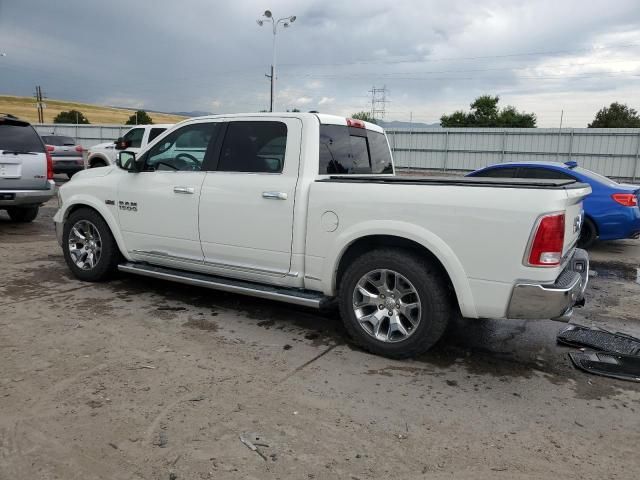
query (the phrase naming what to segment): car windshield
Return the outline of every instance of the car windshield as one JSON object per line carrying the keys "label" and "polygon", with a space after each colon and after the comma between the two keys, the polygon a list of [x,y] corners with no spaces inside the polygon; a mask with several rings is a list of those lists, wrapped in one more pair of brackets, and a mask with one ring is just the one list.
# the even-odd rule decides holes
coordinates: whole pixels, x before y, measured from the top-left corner
{"label": "car windshield", "polygon": [[620,184],[611,179],[602,175],[596,173],[592,171],[580,167],[576,167],[571,170],[591,179],[610,186],[616,186]]}

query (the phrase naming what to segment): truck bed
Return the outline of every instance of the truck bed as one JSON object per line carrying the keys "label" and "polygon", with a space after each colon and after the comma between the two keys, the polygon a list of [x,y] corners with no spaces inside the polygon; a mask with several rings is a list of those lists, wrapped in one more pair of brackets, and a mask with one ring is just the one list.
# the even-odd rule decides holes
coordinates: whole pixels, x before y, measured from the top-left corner
{"label": "truck bed", "polygon": [[346,176],[333,176],[326,178],[315,180],[319,182],[354,183],[373,183],[403,185],[465,186],[476,187],[543,189],[561,190],[586,188],[588,185],[573,180],[557,179],[524,179],[465,177],[420,177],[398,176],[378,176],[370,175],[362,176],[352,175]]}

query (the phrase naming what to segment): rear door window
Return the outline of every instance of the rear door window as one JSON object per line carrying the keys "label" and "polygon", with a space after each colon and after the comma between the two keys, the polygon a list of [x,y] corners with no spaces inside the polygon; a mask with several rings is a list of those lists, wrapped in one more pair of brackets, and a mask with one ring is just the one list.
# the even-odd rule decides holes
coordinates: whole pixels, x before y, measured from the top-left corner
{"label": "rear door window", "polygon": [[136,128],[131,130],[124,135],[124,140],[130,142],[130,148],[140,148],[144,133],[144,128]]}
{"label": "rear door window", "polygon": [[152,128],[149,133],[148,143],[149,143],[151,142],[167,129],[164,128]]}
{"label": "rear door window", "polygon": [[286,150],[287,128],[286,123],[274,121],[237,121],[229,123],[220,154],[217,170],[231,172],[276,173],[281,173],[283,168]]}
{"label": "rear door window", "polygon": [[473,177],[478,177],[501,178],[513,178],[516,176],[517,168],[512,168],[495,168],[484,170],[480,172],[473,175]]}
{"label": "rear door window", "polygon": [[42,140],[30,124],[20,121],[2,119],[0,122],[0,151],[30,152],[44,153],[45,149]]}
{"label": "rear door window", "polygon": [[320,134],[319,174],[380,174],[393,172],[390,150],[385,135],[382,133],[364,129],[338,125],[320,125]]}

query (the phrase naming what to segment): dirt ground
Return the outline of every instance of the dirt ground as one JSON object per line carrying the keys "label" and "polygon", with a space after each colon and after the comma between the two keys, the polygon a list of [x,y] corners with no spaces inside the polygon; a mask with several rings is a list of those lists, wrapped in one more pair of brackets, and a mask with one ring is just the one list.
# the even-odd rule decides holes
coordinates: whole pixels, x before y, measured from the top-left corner
{"label": "dirt ground", "polygon": [[[515,478],[636,479],[640,471],[640,384],[589,375],[573,368],[564,347],[556,345],[555,336],[564,325],[553,321],[458,321],[443,342],[431,352],[412,361],[392,361],[365,353],[348,344],[337,315],[251,298],[124,275],[108,284],[88,284],[72,279],[56,242],[51,219],[56,207],[51,201],[32,225],[13,225],[2,212],[0,218],[0,479],[374,479],[511,479]],[[640,336],[640,286],[636,281],[640,243],[620,242],[598,247],[594,252],[598,274],[590,280],[587,306],[576,313],[573,322],[604,327]],[[256,453],[240,442],[240,435],[261,445]]]}

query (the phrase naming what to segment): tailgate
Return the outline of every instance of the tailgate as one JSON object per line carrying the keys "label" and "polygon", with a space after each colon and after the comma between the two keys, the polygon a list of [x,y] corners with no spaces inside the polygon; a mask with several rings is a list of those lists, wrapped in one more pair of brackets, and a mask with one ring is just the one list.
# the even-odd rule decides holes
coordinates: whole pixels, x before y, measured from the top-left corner
{"label": "tailgate", "polygon": [[20,190],[45,189],[48,187],[47,178],[47,163],[45,153],[7,154],[0,150],[0,190]]}
{"label": "tailgate", "polygon": [[565,213],[565,233],[563,255],[565,254],[576,245],[580,234],[580,230],[584,221],[583,202],[584,198],[591,193],[591,187],[586,185],[584,187],[571,189],[566,190],[567,194],[567,205]]}

